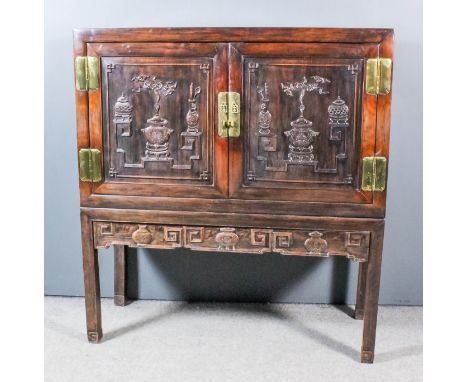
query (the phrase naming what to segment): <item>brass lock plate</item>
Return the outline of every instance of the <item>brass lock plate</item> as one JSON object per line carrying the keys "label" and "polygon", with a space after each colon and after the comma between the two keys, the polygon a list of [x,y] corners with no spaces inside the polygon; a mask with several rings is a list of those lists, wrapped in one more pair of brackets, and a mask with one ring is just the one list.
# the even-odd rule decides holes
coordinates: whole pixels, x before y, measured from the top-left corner
{"label": "brass lock plate", "polygon": [[240,94],[236,92],[220,92],[218,95],[218,135],[221,137],[240,137]]}

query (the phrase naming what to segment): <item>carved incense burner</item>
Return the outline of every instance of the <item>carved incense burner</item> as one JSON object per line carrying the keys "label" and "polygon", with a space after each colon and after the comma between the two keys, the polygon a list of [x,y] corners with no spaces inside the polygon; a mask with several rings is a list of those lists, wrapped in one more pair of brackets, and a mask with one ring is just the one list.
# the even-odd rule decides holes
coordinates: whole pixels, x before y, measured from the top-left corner
{"label": "carved incense burner", "polygon": [[296,162],[315,163],[314,159],[312,142],[316,136],[321,134],[312,128],[313,123],[304,117],[305,106],[303,100],[306,92],[311,92],[316,91],[320,94],[328,94],[324,89],[323,84],[331,83],[328,79],[314,75],[311,79],[310,83],[305,76],[302,82],[295,82],[281,83],[281,87],[286,94],[291,97],[296,93],[299,93],[299,97],[300,107],[299,105],[300,116],[295,120],[290,123],[292,129],[283,132],[288,138],[290,143],[288,157],[290,162]]}
{"label": "carved incense burner", "polygon": [[160,116],[160,102],[161,96],[166,96],[171,94],[176,90],[177,82],[171,81],[161,81],[156,76],[138,75],[131,79],[136,85],[133,91],[138,92],[145,90],[154,93],[155,101],[154,107],[155,113],[151,118],[147,120],[147,126],[141,129],[147,142],[146,143],[145,160],[170,160],[171,158],[168,149],[169,139],[174,130],[168,127],[168,120]]}
{"label": "carved incense burner", "polygon": [[97,249],[113,246],[115,250],[115,305],[126,305],[126,248],[131,247],[149,249],[155,257],[162,250],[185,249],[212,253],[227,252],[226,256],[258,256],[266,263],[274,256],[330,257],[339,256],[357,263],[359,268],[355,318],[364,320],[361,362],[373,362],[374,353],[386,198],[386,168],[388,153],[393,31],[387,29],[239,28],[96,29],[75,31],[75,67],[81,219],[87,333],[89,342],[99,342],[102,336],[99,272]]}

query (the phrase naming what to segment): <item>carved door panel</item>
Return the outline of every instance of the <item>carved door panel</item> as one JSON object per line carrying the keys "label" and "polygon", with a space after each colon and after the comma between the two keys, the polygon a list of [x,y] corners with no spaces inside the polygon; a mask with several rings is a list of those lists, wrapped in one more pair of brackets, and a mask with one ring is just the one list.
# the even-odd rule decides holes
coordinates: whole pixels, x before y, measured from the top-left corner
{"label": "carved door panel", "polygon": [[226,46],[222,44],[193,44],[147,43],[112,44],[88,44],[88,55],[97,56],[100,60],[101,89],[90,93],[90,126],[92,147],[102,148],[104,172],[103,182],[95,186],[93,192],[99,194],[190,197],[195,194],[201,197],[222,197],[227,195],[227,160],[222,158],[227,150],[227,143],[216,136],[215,95],[226,86]]}
{"label": "carved door panel", "polygon": [[231,90],[242,92],[242,118],[241,137],[230,139],[230,196],[250,199],[361,203],[372,203],[372,192],[361,192],[361,157],[374,154],[376,115],[376,97],[367,96],[364,90],[365,58],[377,56],[378,50],[376,45],[336,44],[236,44],[230,50]]}

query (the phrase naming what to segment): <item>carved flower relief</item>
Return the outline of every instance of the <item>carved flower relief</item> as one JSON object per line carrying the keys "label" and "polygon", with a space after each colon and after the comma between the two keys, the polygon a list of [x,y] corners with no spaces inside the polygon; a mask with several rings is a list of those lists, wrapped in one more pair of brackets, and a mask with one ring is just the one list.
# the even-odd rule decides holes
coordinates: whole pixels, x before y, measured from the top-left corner
{"label": "carved flower relief", "polygon": [[220,228],[220,232],[216,233],[215,240],[218,244],[218,249],[221,250],[234,250],[236,249],[236,245],[239,241],[239,237],[235,232],[235,228],[229,228],[225,227],[227,228]]}
{"label": "carved flower relief", "polygon": [[138,225],[139,228],[133,232],[132,237],[132,238],[135,242],[136,243],[141,245],[145,244],[149,244],[152,242],[153,238],[151,232],[148,230],[147,225]]}
{"label": "carved flower relief", "polygon": [[304,242],[304,246],[306,249],[308,254],[318,256],[328,256],[328,244],[326,240],[322,238],[323,234],[317,231],[309,233],[309,238]]}

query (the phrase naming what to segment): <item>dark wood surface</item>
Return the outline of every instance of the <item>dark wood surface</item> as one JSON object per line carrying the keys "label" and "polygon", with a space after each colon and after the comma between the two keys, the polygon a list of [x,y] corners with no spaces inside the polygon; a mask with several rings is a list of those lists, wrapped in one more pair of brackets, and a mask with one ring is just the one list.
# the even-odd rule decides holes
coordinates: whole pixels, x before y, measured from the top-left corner
{"label": "dark wood surface", "polygon": [[126,246],[124,245],[114,245],[114,304],[118,306],[125,306],[127,303],[126,289],[127,269],[126,263],[127,259]]}
{"label": "dark wood surface", "polygon": [[[184,247],[199,251],[243,252],[301,256],[345,256],[360,263],[355,318],[364,320],[361,362],[373,362],[374,354],[386,197],[386,192],[365,192],[360,190],[362,157],[378,155],[388,158],[391,94],[372,96],[365,93],[365,61],[377,57],[393,58],[393,31],[388,29],[279,28],[144,28],[140,29],[98,29],[76,30],[74,34],[74,56],[87,55],[100,58],[100,89],[76,92],[78,148],[97,148],[103,152],[103,181],[96,183],[80,182],[81,217],[87,327],[89,342],[98,342],[102,336],[97,249],[113,245],[115,252],[115,304],[126,305],[126,246],[168,249]],[[222,138],[218,134],[218,92],[233,91],[240,93],[241,137]]]}

